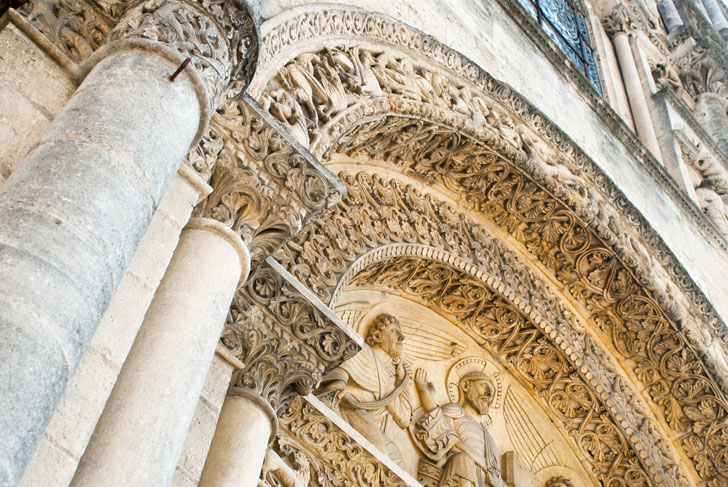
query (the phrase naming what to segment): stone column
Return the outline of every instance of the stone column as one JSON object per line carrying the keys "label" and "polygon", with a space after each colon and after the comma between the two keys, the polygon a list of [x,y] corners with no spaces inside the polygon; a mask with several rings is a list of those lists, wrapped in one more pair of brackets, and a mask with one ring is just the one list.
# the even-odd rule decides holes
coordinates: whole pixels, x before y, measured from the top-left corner
{"label": "stone column", "polygon": [[249,486],[253,487],[257,484],[269,442],[274,438],[277,430],[277,418],[275,412],[267,401],[253,392],[243,388],[233,387],[229,391],[220,413],[218,424],[205,464],[199,484],[200,487],[230,487]]}
{"label": "stone column", "polygon": [[658,6],[658,10],[666,27],[668,34],[670,34],[680,28],[683,24],[683,22],[673,0],[663,0]]}
{"label": "stone column", "polygon": [[250,263],[248,251],[237,234],[217,221],[204,218],[193,218],[183,232],[178,246],[143,323],[71,485],[100,487],[169,485],[198,401],[236,287],[247,275]]}
{"label": "stone column", "polygon": [[[128,14],[109,36],[112,42],[97,52],[87,77],[33,148],[0,190],[0,323],[0,486],[17,484],[148,225],[154,212],[188,149],[205,129],[208,119],[233,76],[238,78],[250,59],[244,45],[258,46],[253,21],[237,3],[226,2],[221,12],[205,12],[204,7],[171,1],[140,5]],[[169,77],[188,57],[194,60],[173,80]],[[254,41],[241,42],[246,35]]]}
{"label": "stone column", "polygon": [[724,32],[728,32],[728,23],[724,15],[721,7],[716,0],[702,0],[705,10],[708,16],[714,27],[719,33],[724,34]]}
{"label": "stone column", "polygon": [[324,373],[355,354],[362,345],[361,339],[312,294],[270,257],[258,266],[248,281],[238,292],[230,312],[235,321],[227,324],[222,337],[223,343],[245,364],[245,368],[234,374],[230,389],[223,407],[199,484],[200,487],[256,487],[269,441],[276,433],[276,412],[296,394],[309,394],[318,383]]}
{"label": "stone column", "polygon": [[657,138],[646,99],[646,94],[643,90],[637,67],[630,43],[629,33],[635,30],[637,23],[628,9],[622,4],[618,4],[603,21],[604,27],[612,40],[629,102],[635,126],[635,130],[639,138],[658,160],[662,162],[662,158]]}
{"label": "stone column", "polygon": [[724,98],[719,95],[712,93],[703,93],[698,98],[694,113],[705,129],[723,151],[728,153],[728,117],[725,106],[726,102]]}

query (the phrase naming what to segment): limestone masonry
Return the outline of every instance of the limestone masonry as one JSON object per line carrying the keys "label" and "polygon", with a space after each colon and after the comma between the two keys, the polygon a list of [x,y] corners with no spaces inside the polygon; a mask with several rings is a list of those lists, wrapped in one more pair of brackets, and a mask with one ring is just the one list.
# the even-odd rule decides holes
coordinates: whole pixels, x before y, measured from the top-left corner
{"label": "limestone masonry", "polygon": [[0,487],[728,487],[728,7],[720,0],[340,0],[0,0]]}

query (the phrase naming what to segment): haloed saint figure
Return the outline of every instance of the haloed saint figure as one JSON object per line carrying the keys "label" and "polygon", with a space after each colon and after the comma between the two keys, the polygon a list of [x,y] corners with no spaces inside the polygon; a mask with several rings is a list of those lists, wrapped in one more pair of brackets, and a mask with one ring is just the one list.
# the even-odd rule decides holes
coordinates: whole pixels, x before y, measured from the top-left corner
{"label": "haloed saint figure", "polygon": [[439,487],[506,487],[502,479],[498,454],[492,437],[481,420],[487,414],[494,399],[496,390],[492,381],[483,371],[477,369],[463,372],[458,382],[459,400],[439,407],[435,401],[435,387],[427,378],[424,369],[418,369],[415,376],[415,384],[419,394],[424,414],[416,423],[413,430],[415,440],[419,443],[420,448],[435,465],[443,468],[439,483]]}

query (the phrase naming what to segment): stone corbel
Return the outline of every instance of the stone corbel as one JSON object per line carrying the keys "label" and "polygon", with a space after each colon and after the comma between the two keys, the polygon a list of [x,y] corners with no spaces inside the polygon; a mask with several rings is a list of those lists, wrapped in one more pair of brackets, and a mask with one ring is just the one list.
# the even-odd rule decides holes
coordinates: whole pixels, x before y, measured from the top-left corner
{"label": "stone corbel", "polygon": [[212,119],[209,130],[195,150],[188,155],[187,163],[209,180],[213,190],[208,199],[195,210],[197,215],[213,218],[232,228],[248,246],[254,263],[262,261],[310,221],[316,218],[339,201],[345,193],[344,186],[306,150],[267,112],[248,96],[244,95],[227,103]]}
{"label": "stone corbel", "polygon": [[234,375],[231,386],[249,390],[261,397],[277,410],[296,394],[310,394],[324,374],[357,353],[363,345],[361,338],[271,257],[257,267],[247,281],[236,293],[221,340],[246,366]]}

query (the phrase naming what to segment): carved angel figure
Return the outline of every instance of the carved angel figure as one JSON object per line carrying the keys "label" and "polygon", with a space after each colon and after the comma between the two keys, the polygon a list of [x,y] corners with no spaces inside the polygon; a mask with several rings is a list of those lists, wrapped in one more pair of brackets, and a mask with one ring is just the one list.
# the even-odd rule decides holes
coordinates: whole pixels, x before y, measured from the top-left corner
{"label": "carved angel figure", "polygon": [[341,398],[338,406],[343,417],[368,440],[398,463],[402,465],[402,456],[398,446],[384,434],[392,419],[402,430],[409,425],[412,411],[411,402],[408,386],[411,382],[412,368],[400,358],[403,348],[404,338],[399,321],[394,316],[387,314],[379,314],[369,326],[365,340],[368,346],[355,356],[331,372],[322,380],[320,394],[326,394],[335,391],[342,391]]}
{"label": "carved angel figure", "polygon": [[505,487],[505,483],[502,479],[498,454],[493,440],[485,425],[476,419],[486,415],[495,396],[495,388],[489,377],[481,371],[473,370],[461,376],[459,383],[459,403],[453,403],[437,406],[434,399],[435,389],[433,384],[427,381],[426,371],[418,369],[415,376],[415,382],[425,415],[414,424],[414,436],[423,452],[440,467],[444,467],[438,487]]}

